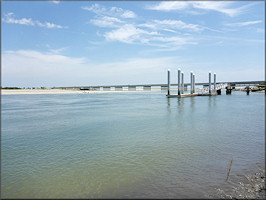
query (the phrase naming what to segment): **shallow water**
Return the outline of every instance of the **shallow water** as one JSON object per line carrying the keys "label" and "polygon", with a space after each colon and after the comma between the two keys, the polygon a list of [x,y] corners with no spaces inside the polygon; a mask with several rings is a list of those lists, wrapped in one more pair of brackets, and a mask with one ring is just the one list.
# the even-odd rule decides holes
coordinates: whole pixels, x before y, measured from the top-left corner
{"label": "shallow water", "polygon": [[[91,94],[2,95],[2,101],[1,186],[1,198],[177,198],[196,198],[221,197],[220,190],[229,191],[234,185],[234,179],[242,174],[264,167],[265,160],[265,93],[252,93],[248,96],[243,92],[232,91],[232,95],[225,95],[209,97],[177,98],[166,98],[165,91],[157,92],[111,93]],[[232,169],[227,183],[226,178],[231,159],[233,159]]]}

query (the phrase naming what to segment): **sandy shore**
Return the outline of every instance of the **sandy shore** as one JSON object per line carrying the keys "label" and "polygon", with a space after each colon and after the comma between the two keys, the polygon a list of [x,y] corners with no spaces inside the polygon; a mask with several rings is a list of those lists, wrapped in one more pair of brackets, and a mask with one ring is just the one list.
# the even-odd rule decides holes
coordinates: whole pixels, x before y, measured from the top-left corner
{"label": "sandy shore", "polygon": [[21,89],[17,90],[11,89],[12,90],[4,89],[6,90],[1,90],[1,94],[4,95],[10,95],[29,94],[75,94],[94,93],[112,93],[131,92],[140,92],[157,91],[161,91],[161,89],[143,90],[144,89],[128,90],[123,90],[119,91],[111,90],[96,91],[98,90],[93,91],[85,90],[85,91],[80,90],[62,89]]}

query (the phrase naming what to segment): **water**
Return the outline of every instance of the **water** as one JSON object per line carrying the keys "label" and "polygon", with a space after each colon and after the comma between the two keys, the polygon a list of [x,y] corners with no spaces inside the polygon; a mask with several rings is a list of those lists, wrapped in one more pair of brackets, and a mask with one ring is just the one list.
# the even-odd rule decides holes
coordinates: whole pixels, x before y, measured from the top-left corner
{"label": "water", "polygon": [[[221,197],[220,191],[230,192],[237,182],[239,176],[264,168],[265,156],[265,93],[252,93],[248,96],[243,92],[232,92],[232,95],[225,95],[209,97],[178,98],[166,98],[165,91],[160,92],[146,92],[91,94],[2,95],[1,188],[1,198],[198,198]],[[232,158],[234,160],[228,181],[226,182],[227,171]]]}

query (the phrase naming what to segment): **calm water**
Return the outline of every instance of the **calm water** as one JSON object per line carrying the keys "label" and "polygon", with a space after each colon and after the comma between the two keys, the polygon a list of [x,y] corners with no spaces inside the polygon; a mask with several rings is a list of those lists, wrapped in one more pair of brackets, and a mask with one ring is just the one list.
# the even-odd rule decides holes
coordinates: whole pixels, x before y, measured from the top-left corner
{"label": "calm water", "polygon": [[[211,97],[177,98],[166,99],[165,92],[108,93],[104,94],[16,95],[2,95],[1,168],[1,198],[159,198],[197,198],[219,197],[219,190],[229,191],[240,176],[264,166],[265,148],[265,93],[252,93],[248,96],[243,92],[232,91],[232,95],[224,95]],[[226,182],[227,171],[232,158],[233,162],[228,182]]]}

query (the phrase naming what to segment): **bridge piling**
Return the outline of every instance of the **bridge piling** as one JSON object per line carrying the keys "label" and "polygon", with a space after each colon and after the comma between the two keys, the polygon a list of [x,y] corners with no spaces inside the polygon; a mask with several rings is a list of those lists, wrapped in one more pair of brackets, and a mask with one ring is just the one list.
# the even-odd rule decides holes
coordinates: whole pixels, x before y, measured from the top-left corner
{"label": "bridge piling", "polygon": [[128,86],[128,91],[136,91],[136,86]]}
{"label": "bridge piling", "polygon": [[143,86],[143,90],[151,90],[151,86]]}
{"label": "bridge piling", "polygon": [[116,86],[115,89],[117,91],[122,91],[123,89],[123,87],[121,86]]}

